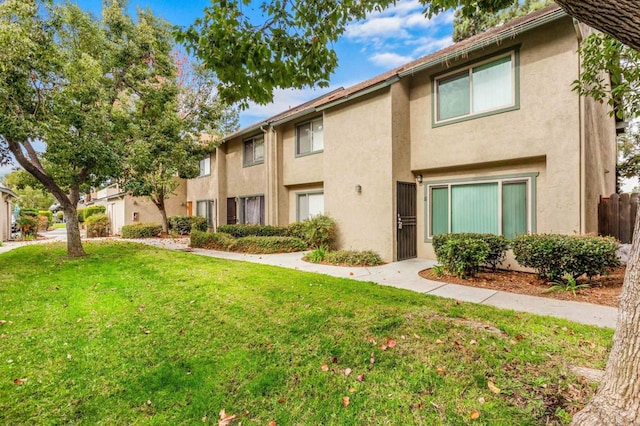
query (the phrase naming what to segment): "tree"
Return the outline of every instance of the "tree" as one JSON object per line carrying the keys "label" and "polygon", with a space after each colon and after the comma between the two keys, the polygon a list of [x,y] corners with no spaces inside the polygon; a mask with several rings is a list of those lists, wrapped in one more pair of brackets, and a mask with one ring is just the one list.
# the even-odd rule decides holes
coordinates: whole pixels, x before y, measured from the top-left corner
{"label": "tree", "polygon": [[[273,99],[273,90],[279,87],[328,86],[330,75],[337,65],[336,55],[331,46],[344,32],[349,23],[363,18],[374,9],[385,9],[395,4],[394,0],[352,0],[316,2],[306,2],[299,0],[285,0],[262,4],[261,8],[266,19],[261,23],[252,22],[242,11],[246,1],[218,0],[204,10],[204,16],[187,29],[177,31],[177,38],[182,41],[214,71],[221,80],[218,89],[223,99],[230,102],[239,101],[246,106],[248,99],[265,104]],[[622,294],[614,342],[603,380],[594,398],[574,419],[575,425],[617,425],[640,424],[640,214],[636,222],[633,244]],[[615,40],[634,50],[640,50],[640,10],[635,0],[555,0],[569,15],[609,35]],[[426,17],[457,7],[459,16],[472,17],[480,11],[494,12],[513,5],[516,0],[418,0],[424,5]],[[577,86],[580,93],[591,96],[600,93],[606,93],[607,79],[594,79],[590,88],[578,82]],[[612,73],[613,83],[617,77]]]}
{"label": "tree", "polygon": [[6,175],[1,180],[2,184],[12,190],[18,197],[16,203],[20,208],[25,208],[41,210],[48,210],[56,201],[54,197],[44,189],[40,183],[30,174],[23,170],[15,170]]}
{"label": "tree", "polygon": [[199,160],[210,153],[223,134],[237,128],[237,111],[222,104],[215,95],[213,75],[178,54],[174,48],[168,27],[164,26],[161,48],[156,50],[154,65],[151,71],[156,80],[145,79],[136,89],[130,112],[132,123],[121,187],[135,196],[147,196],[161,212],[163,232],[168,232],[167,216],[165,202],[180,184],[177,178],[193,178],[199,175]]}

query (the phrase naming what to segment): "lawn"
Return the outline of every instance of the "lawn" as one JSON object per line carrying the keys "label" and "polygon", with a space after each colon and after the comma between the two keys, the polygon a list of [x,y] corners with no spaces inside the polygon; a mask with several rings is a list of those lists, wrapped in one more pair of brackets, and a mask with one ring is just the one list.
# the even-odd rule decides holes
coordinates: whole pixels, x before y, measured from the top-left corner
{"label": "lawn", "polygon": [[57,223],[53,224],[53,229],[62,229],[66,228],[66,223]]}
{"label": "lawn", "polygon": [[371,284],[268,266],[220,260],[133,244],[105,242],[85,244],[89,257],[69,261],[61,244],[32,245],[0,254],[0,424],[216,424],[222,409],[243,424],[318,425],[484,424],[489,425],[563,424],[593,394],[593,387],[568,372],[569,363],[602,369],[613,332],[558,320],[457,302]]}

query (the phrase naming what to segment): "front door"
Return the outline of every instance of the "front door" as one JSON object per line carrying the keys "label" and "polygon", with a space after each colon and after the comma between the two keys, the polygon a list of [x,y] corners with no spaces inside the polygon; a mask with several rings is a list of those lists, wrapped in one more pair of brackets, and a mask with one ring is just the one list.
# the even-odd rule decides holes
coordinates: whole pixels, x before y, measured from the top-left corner
{"label": "front door", "polygon": [[236,199],[234,198],[227,198],[227,224],[236,224],[237,222],[237,216]]}
{"label": "front door", "polygon": [[417,236],[416,221],[417,212],[416,195],[416,184],[412,182],[397,182],[397,260],[399,261],[417,257]]}

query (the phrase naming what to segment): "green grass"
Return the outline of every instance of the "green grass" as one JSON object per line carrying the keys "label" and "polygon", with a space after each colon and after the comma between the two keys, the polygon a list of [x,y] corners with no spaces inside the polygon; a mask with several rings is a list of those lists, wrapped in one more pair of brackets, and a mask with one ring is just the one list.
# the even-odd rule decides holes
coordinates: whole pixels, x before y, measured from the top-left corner
{"label": "green grass", "polygon": [[54,224],[53,225],[53,229],[62,229],[66,228],[66,224],[64,223],[56,223]]}
{"label": "green grass", "polygon": [[[89,257],[70,261],[61,244],[27,246],[0,255],[0,319],[7,322],[0,326],[0,424],[190,424],[215,423],[222,408],[244,424],[313,425],[462,425],[469,424],[500,425],[563,424],[594,390],[567,371],[568,363],[602,369],[613,332],[568,322],[462,303],[371,284],[255,264],[226,261],[132,244],[98,242],[85,244]],[[394,348],[381,349],[389,337],[398,343]],[[502,391],[497,395],[487,387],[490,380]],[[469,418],[474,409],[481,413],[477,420]],[[348,407],[341,404],[344,396],[351,398]],[[14,384],[15,379],[28,379],[23,385]]]}

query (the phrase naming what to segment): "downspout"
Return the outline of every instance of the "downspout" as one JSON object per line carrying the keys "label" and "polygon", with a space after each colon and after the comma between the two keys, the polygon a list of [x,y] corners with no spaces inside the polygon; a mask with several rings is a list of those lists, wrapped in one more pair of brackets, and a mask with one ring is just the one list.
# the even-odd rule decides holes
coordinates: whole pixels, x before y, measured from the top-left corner
{"label": "downspout", "polygon": [[[580,213],[579,224],[579,232],[582,234],[586,233],[586,162],[586,150],[585,146],[586,140],[586,134],[584,126],[584,115],[585,101],[584,96],[578,94],[579,148],[579,155],[580,161],[579,174],[580,185],[579,198]],[[578,47],[580,47],[583,40],[583,35],[580,26],[579,21],[573,18],[573,24],[577,39]],[[580,76],[582,70],[581,57],[578,51],[578,76]]]}

